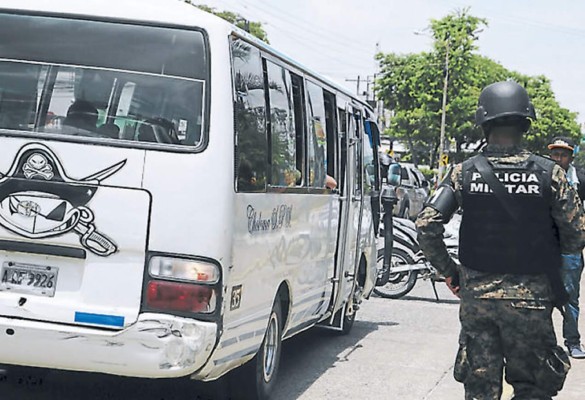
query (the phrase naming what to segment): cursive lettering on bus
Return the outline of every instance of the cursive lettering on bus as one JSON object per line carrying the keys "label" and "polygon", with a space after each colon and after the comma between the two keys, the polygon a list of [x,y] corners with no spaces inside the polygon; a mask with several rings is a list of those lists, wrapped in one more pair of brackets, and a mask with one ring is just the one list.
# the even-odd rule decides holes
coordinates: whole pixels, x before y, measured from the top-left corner
{"label": "cursive lettering on bus", "polygon": [[248,233],[253,233],[269,231],[274,231],[290,227],[292,218],[292,205],[282,204],[273,208],[270,218],[263,218],[262,211],[258,211],[251,205],[247,205]]}
{"label": "cursive lettering on bus", "polygon": [[285,227],[290,227],[291,225],[292,211],[292,207],[285,204],[283,204],[274,208],[272,214],[272,230],[276,230]]}

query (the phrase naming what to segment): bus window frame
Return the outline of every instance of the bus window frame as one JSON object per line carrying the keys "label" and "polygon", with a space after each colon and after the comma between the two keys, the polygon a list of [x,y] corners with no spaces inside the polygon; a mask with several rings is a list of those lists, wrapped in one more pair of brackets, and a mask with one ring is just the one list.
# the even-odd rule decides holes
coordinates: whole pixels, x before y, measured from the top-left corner
{"label": "bus window frame", "polygon": [[[266,90],[267,86],[265,72],[265,62],[262,54],[262,50],[257,46],[244,38],[237,35],[230,35],[228,38],[229,42],[230,64],[230,76],[231,98],[230,105],[233,115],[232,127],[233,141],[233,151],[234,189],[234,193],[267,193],[270,186],[269,181],[269,169],[271,153],[270,150],[270,137],[267,120],[269,111],[265,110],[269,105]],[[248,190],[239,190],[238,183],[238,156],[237,152],[239,137],[236,124],[236,114],[234,106],[237,94],[235,85],[236,81],[232,48],[233,42],[238,40],[242,41],[254,48],[260,58],[260,66],[262,70],[263,87],[264,95],[264,105],[265,109],[264,116],[264,132],[266,139],[266,157],[264,166],[265,172],[265,182],[264,187],[260,190],[246,191]]]}
{"label": "bus window frame", "polygon": [[[363,122],[364,126],[365,134],[369,139],[373,154],[373,160],[374,166],[379,166],[379,156],[378,152],[380,147],[379,140],[380,142],[380,135],[379,128],[376,122],[374,121],[369,117],[365,117]],[[379,167],[376,167],[374,171],[375,177],[375,182],[373,190],[380,191],[381,187],[381,175]]]}
{"label": "bus window frame", "polygon": [[[305,164],[304,144],[306,139],[306,129],[303,124],[303,130],[301,133],[301,141],[300,146],[297,129],[297,125],[303,120],[305,112],[303,108],[305,103],[304,98],[301,98],[301,116],[296,115],[296,106],[294,92],[294,80],[299,79],[302,81],[301,77],[288,69],[286,65],[278,61],[262,56],[264,75],[264,83],[266,99],[266,112],[268,143],[268,169],[270,172],[270,178],[267,182],[269,186],[277,188],[303,188],[305,184],[304,168]],[[292,111],[294,120],[295,142],[295,153],[296,161],[295,165],[297,170],[301,172],[301,181],[297,184],[289,186],[272,182],[273,174],[272,175],[273,164],[272,129],[270,93],[270,85],[268,63],[285,71],[289,75],[291,86],[291,92],[293,103],[293,107]],[[299,150],[301,159],[299,170]]]}
{"label": "bus window frame", "polygon": [[[341,97],[340,101],[336,101],[337,105],[337,110],[336,115],[338,122],[338,141],[338,173],[339,178],[338,183],[338,189],[341,195],[345,197],[346,191],[346,185],[347,157],[348,148],[347,144],[348,136],[348,101]],[[342,126],[344,130],[340,130]],[[344,153],[346,157],[343,157]]]}
{"label": "bus window frame", "polygon": [[[308,84],[309,82],[317,87],[321,90],[323,98],[323,109],[325,113],[324,117],[326,116],[325,97],[325,93],[327,90],[322,83],[312,77],[305,74],[304,81],[304,88],[305,98],[304,103],[305,117],[305,154],[308,155],[309,153],[309,133],[311,125],[310,116],[308,110],[308,103],[307,99],[309,95],[308,90]],[[309,177],[310,171],[310,165],[308,161],[308,157],[305,155],[305,165],[307,172],[307,177]],[[320,189],[322,186],[309,186],[309,179],[307,179],[306,187],[313,189]],[[327,138],[327,131],[326,122],[324,119],[325,126],[326,142],[326,146],[328,145]],[[322,187],[323,187],[328,193],[332,191],[326,188],[324,183]],[[325,153],[325,158],[327,155],[327,150]],[[326,174],[326,168],[325,171]]]}
{"label": "bus window frame", "polygon": [[[40,12],[25,10],[1,10],[2,14],[22,16],[57,18],[79,21],[101,22],[125,25],[131,25],[158,28],[177,29],[201,33],[207,61],[207,68],[205,72],[204,91],[205,98],[202,102],[202,117],[203,121],[201,130],[202,140],[198,146],[181,145],[134,141],[118,140],[103,138],[82,137],[50,133],[42,133],[42,139],[47,141],[101,145],[108,147],[159,151],[172,153],[191,154],[201,153],[206,150],[209,144],[211,96],[211,71],[212,65],[209,35],[204,28],[197,27],[180,24],[160,23],[130,19],[121,19],[93,16],[46,12]],[[36,139],[39,139],[38,132],[18,131],[0,128],[0,136]],[[89,66],[68,64],[66,66],[94,68]],[[141,71],[123,70],[132,73],[145,73]],[[24,60],[17,60],[21,62],[35,62]],[[179,76],[176,78],[184,78]]]}
{"label": "bus window frame", "polygon": [[[303,126],[304,130],[303,134],[302,155],[302,185],[290,187],[276,186],[267,181],[266,189],[263,193],[287,193],[310,194],[328,194],[341,193],[343,183],[339,181],[345,179],[341,176],[342,136],[339,127],[340,107],[345,106],[346,122],[345,131],[346,139],[349,140],[349,117],[357,111],[361,117],[367,115],[372,112],[365,104],[361,103],[349,94],[335,87],[329,82],[316,75],[312,74],[310,70],[302,69],[291,60],[284,56],[265,48],[254,39],[243,35],[239,32],[233,31],[228,37],[230,41],[237,39],[241,40],[260,51],[260,55],[263,60],[269,61],[287,70],[291,75],[291,81],[297,76],[301,81],[303,86],[301,91],[302,97]],[[306,110],[307,86],[307,80],[318,86],[325,92],[332,94],[335,100],[335,136],[336,140],[335,158],[338,188],[334,190],[318,187],[308,187],[308,164],[307,160],[308,144],[308,114]],[[364,127],[359,128],[360,135],[358,139],[363,140]],[[232,92],[234,92],[233,83],[233,67],[231,71],[232,83]],[[268,147],[269,155],[271,158],[271,149]],[[363,154],[359,154],[360,160],[363,158]],[[233,127],[235,135],[235,120]],[[270,166],[267,160],[267,168]]]}
{"label": "bus window frame", "polygon": [[[337,116],[337,98],[336,94],[324,88],[323,90],[324,94],[324,102],[326,118],[327,121],[327,113],[330,112],[329,120],[326,124],[327,157],[327,165],[326,174],[331,176],[337,183],[339,180],[339,150],[340,144],[339,135],[340,137]],[[332,173],[330,175],[330,161],[333,161],[333,168],[331,168]],[[332,160],[330,160],[330,155],[332,155]]]}
{"label": "bus window frame", "polygon": [[352,101],[351,106],[350,115],[353,119],[354,123],[355,135],[356,141],[354,145],[359,147],[356,152],[357,158],[355,161],[356,165],[354,165],[355,170],[354,185],[351,189],[353,195],[356,199],[360,199],[364,196],[363,174],[363,157],[364,159],[363,148],[364,133],[363,118],[364,114],[363,107]]}

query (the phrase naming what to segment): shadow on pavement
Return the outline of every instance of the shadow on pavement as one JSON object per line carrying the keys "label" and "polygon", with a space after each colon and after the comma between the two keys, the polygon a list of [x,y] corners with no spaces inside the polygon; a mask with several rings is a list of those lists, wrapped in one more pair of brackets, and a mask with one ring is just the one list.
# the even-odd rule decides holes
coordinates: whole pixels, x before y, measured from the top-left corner
{"label": "shadow on pavement", "polygon": [[[162,379],[158,380],[117,377],[108,375],[76,372],[52,371],[30,368],[17,368],[6,366],[7,373],[0,376],[0,399],[5,400],[194,400],[232,400],[225,395],[227,382],[223,379],[208,383],[192,381],[187,379]],[[301,394],[327,370],[335,367],[335,363],[346,361],[346,357],[360,347],[359,341],[380,326],[392,326],[398,324],[388,321],[377,323],[356,320],[350,334],[345,336],[330,330],[313,328],[284,342],[277,387],[273,398],[280,400],[294,400]]]}
{"label": "shadow on pavement", "polygon": [[48,371],[29,368],[18,368],[15,372],[13,368],[7,367],[8,374],[0,381],[0,399],[5,400],[166,400],[218,400],[216,393],[221,393],[224,382],[220,380],[208,383],[192,381],[184,378],[172,379],[144,379],[120,377],[101,374],[61,371]]}
{"label": "shadow on pavement", "polygon": [[279,380],[273,398],[280,400],[295,400],[310,387],[316,380],[330,369],[335,368],[337,363],[348,362],[347,357],[353,352],[361,348],[360,341],[371,333],[377,330],[379,326],[395,326],[399,323],[389,321],[377,322],[356,320],[350,334],[344,336],[337,332],[318,328],[309,330],[294,337],[284,343]]}
{"label": "shadow on pavement", "polygon": [[443,299],[439,298],[438,302],[435,298],[422,297],[416,296],[405,296],[400,300],[413,300],[418,301],[429,302],[439,304],[459,304],[460,301],[457,299]]}

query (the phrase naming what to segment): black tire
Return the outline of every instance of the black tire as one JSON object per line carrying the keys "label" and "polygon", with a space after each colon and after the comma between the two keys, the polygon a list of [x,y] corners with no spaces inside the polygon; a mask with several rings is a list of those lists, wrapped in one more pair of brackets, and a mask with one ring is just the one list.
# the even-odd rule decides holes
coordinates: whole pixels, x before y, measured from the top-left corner
{"label": "black tire", "polygon": [[348,312],[349,306],[349,302],[346,306],[345,312],[344,316],[343,327],[342,331],[340,333],[343,335],[348,335],[351,331],[353,327],[357,310],[354,306],[351,313]]}
{"label": "black tire", "polygon": [[[392,273],[391,269],[390,278],[387,284],[383,286],[378,286],[374,288],[374,291],[377,295],[385,298],[396,299],[400,298],[409,293],[413,288],[416,282],[418,274],[417,270],[398,273]],[[392,257],[391,266],[395,265],[414,264],[414,260],[404,251],[395,247],[392,252]],[[379,263],[383,262],[383,251],[379,252],[377,262]]]}
{"label": "black tire", "polygon": [[349,313],[349,301],[345,306],[345,307],[337,311],[335,315],[334,322],[331,324],[334,326],[338,326],[341,318],[343,314],[343,328],[340,330],[336,330],[335,332],[340,335],[348,335],[351,331],[353,327],[355,321],[355,317],[357,310],[354,306]]}
{"label": "black tire", "polygon": [[238,369],[235,370],[230,383],[232,395],[231,399],[252,400],[268,400],[275,385],[278,373],[281,354],[282,340],[282,327],[283,325],[281,303],[279,298],[277,298],[272,309],[264,339],[258,352],[253,359]]}

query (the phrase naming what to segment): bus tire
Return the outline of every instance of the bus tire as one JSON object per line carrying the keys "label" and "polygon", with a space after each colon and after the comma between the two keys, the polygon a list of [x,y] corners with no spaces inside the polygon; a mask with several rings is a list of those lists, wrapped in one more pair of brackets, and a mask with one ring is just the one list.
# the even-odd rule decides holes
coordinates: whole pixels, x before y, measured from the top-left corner
{"label": "bus tire", "polygon": [[350,306],[349,308],[350,303],[348,302],[345,308],[344,318],[343,323],[343,328],[341,332],[342,335],[348,335],[351,331],[353,327],[355,320],[357,309],[354,307],[350,314]]}
{"label": "bus tire", "polygon": [[277,298],[272,309],[265,335],[259,350],[255,357],[250,361],[235,371],[234,380],[231,385],[233,394],[233,399],[252,400],[267,400],[274,389],[278,373],[281,354],[282,342],[282,328],[283,324],[281,303],[279,298]]}

